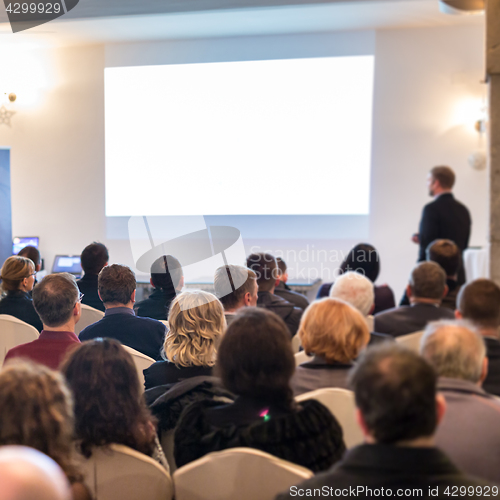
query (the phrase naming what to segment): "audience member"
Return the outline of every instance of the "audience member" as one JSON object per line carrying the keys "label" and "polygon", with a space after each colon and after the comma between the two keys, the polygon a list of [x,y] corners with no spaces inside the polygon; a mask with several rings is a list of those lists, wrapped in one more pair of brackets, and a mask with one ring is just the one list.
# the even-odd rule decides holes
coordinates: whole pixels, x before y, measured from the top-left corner
{"label": "audience member", "polygon": [[74,395],[75,409],[75,434],[80,452],[87,458],[91,456],[93,447],[99,447],[114,443],[124,445],[160,460],[161,454],[158,456],[156,431],[152,418],[143,400],[137,372],[131,355],[115,339],[97,339],[84,343],[66,359],[61,368]]}
{"label": "audience member", "polygon": [[421,344],[421,353],[434,368],[438,375],[438,390],[445,397],[447,410],[438,428],[436,435],[436,445],[446,453],[461,470],[469,474],[500,484],[500,407],[500,402],[493,396],[488,394],[480,387],[487,373],[487,362],[485,345],[481,336],[464,326],[452,323],[431,323],[427,328]]}
{"label": "audience member", "polygon": [[0,447],[0,491],[2,500],[73,500],[69,483],[62,470],[51,458],[32,448],[23,446],[12,445]]}
{"label": "audience member", "polygon": [[463,286],[457,298],[457,309],[455,313],[457,319],[464,319],[470,322],[483,337],[486,345],[488,361],[488,373],[482,385],[483,389],[489,393],[500,397],[500,339],[499,335],[500,319],[500,288],[492,280],[486,279],[477,279]]}
{"label": "audience member", "polygon": [[[35,267],[35,273],[37,273],[41,270],[42,265],[42,261],[41,256],[39,250],[35,246],[27,245],[19,251],[17,255],[23,257],[30,259],[34,263]],[[35,274],[34,287],[37,283],[36,274]],[[31,297],[32,291],[28,292]]]}
{"label": "audience member", "polygon": [[160,353],[165,335],[165,325],[157,320],[135,316],[133,306],[135,301],[136,287],[135,275],[129,267],[115,264],[102,268],[98,278],[98,293],[106,309],[104,318],[84,329],[79,336],[81,341],[89,340],[102,337],[113,338],[130,347],[156,360],[160,359]]}
{"label": "audience member", "polygon": [[68,273],[50,274],[42,279],[33,292],[33,301],[35,308],[43,323],[43,329],[38,339],[28,343],[20,345],[9,350],[5,358],[5,362],[13,358],[26,358],[56,370],[67,352],[77,347],[81,343],[75,333],[75,325],[79,321],[81,313],[80,301],[81,297],[74,277]]}
{"label": "audience member", "polygon": [[[339,267],[339,273],[342,274],[349,271],[357,272],[364,275],[374,283],[377,279],[380,272],[380,259],[377,251],[371,244],[361,243],[351,249]],[[395,307],[394,293],[390,287],[385,285],[374,285],[375,303],[373,314]],[[322,285],[317,294],[317,298],[328,297],[333,283],[327,283]]]}
{"label": "audience member", "polygon": [[218,401],[205,400],[194,403],[185,410],[175,431],[175,446],[174,450],[177,466],[182,466],[211,452],[236,447],[246,446],[258,449],[316,471],[327,469],[342,456],[345,449],[341,429],[337,421],[323,405],[315,400],[304,401],[299,405],[294,402],[289,383],[295,367],[287,327],[281,318],[269,311],[257,308],[248,308],[241,311],[229,326],[222,340],[218,354],[217,368],[225,387],[237,396],[235,403],[222,405]]}
{"label": "audience member", "polygon": [[308,299],[302,294],[292,291],[290,287],[287,285],[288,277],[287,266],[285,262],[282,258],[278,257],[276,259],[278,267],[278,281],[275,287],[275,294],[293,304],[300,309],[304,310],[308,307],[309,303]]}
{"label": "audience member", "polygon": [[258,298],[258,287],[255,272],[243,266],[233,265],[226,265],[218,268],[215,273],[214,280],[214,292],[224,307],[226,323],[230,324],[238,310],[244,307],[256,307]]}
{"label": "audience member", "polygon": [[411,306],[402,306],[377,314],[374,319],[375,331],[391,335],[395,337],[423,330],[428,322],[443,319],[454,319],[454,313],[448,309],[440,306],[441,300],[447,294],[446,275],[442,268],[436,262],[421,262],[415,266],[411,274],[409,284],[406,289]]}
{"label": "audience member", "polygon": [[203,376],[211,376],[216,359],[217,346],[226,326],[223,307],[219,301],[211,293],[195,290],[187,290],[176,297],[172,303],[169,316],[169,330],[165,336],[164,349],[165,360],[158,361],[144,371],[146,389],[161,385],[172,384],[192,377]]}
{"label": "audience member", "polygon": [[158,258],[151,266],[151,274],[150,283],[154,289],[153,293],[147,298],[135,305],[134,310],[138,316],[152,318],[158,320],[167,320],[169,308],[171,303],[184,286],[184,278],[181,264],[176,258],[170,255],[165,255]]}
{"label": "audience member", "polygon": [[324,298],[312,303],[306,310],[301,320],[298,334],[305,352],[309,355],[314,356],[312,360],[302,364],[297,367],[291,383],[295,395],[326,387],[348,388],[347,379],[348,373],[359,353],[369,343],[370,335],[366,322],[360,313],[353,307],[341,300],[330,298]]}
{"label": "audience member", "polygon": [[279,496],[279,500],[300,496],[313,496],[305,494],[308,490],[327,491],[333,497],[336,490],[355,491],[358,498],[372,498],[376,496],[401,496],[404,490],[410,490],[413,497],[437,496],[446,499],[446,490],[451,496],[454,486],[475,487],[467,494],[481,496],[486,490],[482,487],[488,484],[464,475],[455,467],[446,455],[434,446],[434,432],[445,411],[444,397],[436,394],[436,376],[431,366],[418,355],[395,344],[386,343],[365,350],[349,378],[355,394],[358,422],[365,437],[365,443],[350,450],[339,464],[328,472],[316,476],[296,486],[291,487],[289,491]]}
{"label": "audience member", "polygon": [[258,295],[257,306],[263,308],[267,309],[273,312],[283,319],[293,337],[296,334],[303,311],[284,299],[278,296],[274,292],[278,277],[278,268],[276,260],[272,255],[265,253],[255,253],[247,257],[247,267],[254,271],[257,277],[258,291]]}
{"label": "audience member", "polygon": [[29,324],[34,327],[40,332],[43,326],[39,316],[35,310],[30,296],[35,280],[36,272],[34,263],[28,258],[16,256],[10,256],[4,263],[0,272],[2,283],[1,288],[3,295],[0,301],[0,314],[11,315]]}
{"label": "audience member", "polygon": [[81,264],[84,275],[77,283],[80,290],[84,295],[82,303],[99,310],[105,311],[105,307],[98,294],[98,276],[102,268],[108,265],[109,257],[108,250],[105,245],[101,243],[94,242],[83,249],[81,256]]}
{"label": "audience member", "polygon": [[61,467],[72,486],[73,500],[91,500],[87,488],[82,484],[83,478],[77,464],[77,458],[73,440],[73,406],[71,394],[61,375],[43,366],[32,363],[16,362],[4,367],[0,374],[0,445],[22,445],[36,449],[50,457]]}

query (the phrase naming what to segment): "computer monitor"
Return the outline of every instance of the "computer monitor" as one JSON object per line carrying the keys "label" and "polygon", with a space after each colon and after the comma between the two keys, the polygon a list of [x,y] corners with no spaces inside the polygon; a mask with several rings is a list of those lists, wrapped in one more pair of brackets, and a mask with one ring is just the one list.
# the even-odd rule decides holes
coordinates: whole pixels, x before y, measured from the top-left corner
{"label": "computer monitor", "polygon": [[66,272],[79,277],[82,273],[82,269],[80,260],[80,256],[60,255],[56,255],[54,261],[52,269],[52,273],[57,273]]}
{"label": "computer monitor", "polygon": [[17,255],[24,247],[29,246],[33,246],[37,248],[39,247],[39,237],[14,237],[13,240],[12,254]]}

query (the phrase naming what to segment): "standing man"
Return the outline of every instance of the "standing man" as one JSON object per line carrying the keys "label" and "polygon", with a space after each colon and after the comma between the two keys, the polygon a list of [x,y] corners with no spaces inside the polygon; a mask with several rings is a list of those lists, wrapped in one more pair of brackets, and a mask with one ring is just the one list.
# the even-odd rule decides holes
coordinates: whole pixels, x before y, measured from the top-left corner
{"label": "standing man", "polygon": [[[413,235],[412,240],[420,245],[418,262],[426,260],[426,250],[429,244],[437,239],[447,239],[453,241],[462,252],[468,247],[471,225],[471,219],[468,209],[461,203],[455,199],[452,193],[452,189],[455,182],[455,174],[449,166],[436,166],[428,173],[427,184],[429,195],[435,199],[426,205],[423,210],[418,233]],[[458,285],[465,283],[465,275],[462,262],[458,274]]]}

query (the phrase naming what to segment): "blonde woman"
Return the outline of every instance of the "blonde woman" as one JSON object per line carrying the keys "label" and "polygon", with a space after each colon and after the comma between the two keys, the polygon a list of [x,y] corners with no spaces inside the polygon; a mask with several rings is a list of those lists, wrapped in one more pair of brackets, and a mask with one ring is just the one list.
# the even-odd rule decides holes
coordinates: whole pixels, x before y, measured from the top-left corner
{"label": "blonde woman", "polygon": [[226,322],[222,305],[218,299],[211,293],[195,290],[188,290],[178,295],[171,303],[168,319],[170,329],[166,335],[164,345],[164,360],[154,363],[151,367],[144,371],[146,389],[162,385],[171,384],[196,376],[211,376],[213,367],[215,365],[217,347],[221,337],[226,328]]}
{"label": "blonde woman", "polygon": [[11,315],[33,326],[41,333],[43,326],[37,313],[34,308],[30,295],[34,285],[36,273],[34,262],[27,258],[18,256],[10,256],[4,263],[0,272],[2,295],[0,302],[0,314]]}
{"label": "blonde woman", "polygon": [[310,361],[299,365],[292,379],[291,385],[295,395],[321,388],[330,387],[347,388],[347,375],[355,360],[370,340],[370,333],[366,322],[360,312],[342,300],[331,298],[325,298],[311,304],[306,310],[301,320],[298,334],[305,352],[314,358]]}

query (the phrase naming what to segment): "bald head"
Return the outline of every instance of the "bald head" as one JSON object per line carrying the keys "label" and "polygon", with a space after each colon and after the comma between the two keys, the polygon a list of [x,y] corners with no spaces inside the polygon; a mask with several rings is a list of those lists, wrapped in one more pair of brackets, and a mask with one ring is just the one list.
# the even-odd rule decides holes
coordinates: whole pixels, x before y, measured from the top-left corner
{"label": "bald head", "polygon": [[0,450],[0,491],[2,500],[72,500],[70,486],[66,477],[60,468],[52,459],[40,452],[31,448],[20,446],[2,446]]}
{"label": "bald head", "polygon": [[330,297],[341,299],[348,303],[359,311],[365,317],[369,314],[374,302],[374,285],[368,278],[361,274],[356,272],[346,272],[336,278],[335,282],[331,288],[330,293]]}
{"label": "bald head", "polygon": [[464,325],[451,322],[435,322],[429,324],[421,341],[421,354],[434,368],[439,376],[465,380],[475,383],[481,382],[485,375],[485,362],[486,350],[484,342],[481,336]]}

